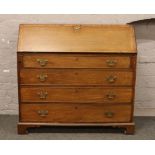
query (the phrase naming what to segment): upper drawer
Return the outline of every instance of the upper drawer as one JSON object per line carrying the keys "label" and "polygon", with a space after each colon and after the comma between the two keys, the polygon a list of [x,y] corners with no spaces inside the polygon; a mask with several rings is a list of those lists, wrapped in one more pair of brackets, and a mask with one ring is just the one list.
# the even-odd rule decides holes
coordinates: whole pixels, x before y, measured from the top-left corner
{"label": "upper drawer", "polygon": [[26,54],[24,55],[23,56],[23,67],[30,68],[130,68],[130,56],[119,56],[112,54],[113,55],[105,54],[63,54]]}

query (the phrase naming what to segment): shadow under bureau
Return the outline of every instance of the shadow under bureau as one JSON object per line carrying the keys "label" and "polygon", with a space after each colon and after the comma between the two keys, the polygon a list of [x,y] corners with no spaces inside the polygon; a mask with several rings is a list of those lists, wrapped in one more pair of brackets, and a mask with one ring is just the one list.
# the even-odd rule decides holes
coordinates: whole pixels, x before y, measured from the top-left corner
{"label": "shadow under bureau", "polygon": [[32,127],[49,126],[108,126],[124,128],[125,133],[129,134],[133,134],[135,125],[133,119],[136,64],[136,47],[134,31],[132,26],[126,25],[47,25],[49,24],[41,25],[25,24],[20,26],[19,33],[17,57],[18,65],[18,81],[19,103],[19,114],[18,133],[23,134],[27,133],[27,129]]}

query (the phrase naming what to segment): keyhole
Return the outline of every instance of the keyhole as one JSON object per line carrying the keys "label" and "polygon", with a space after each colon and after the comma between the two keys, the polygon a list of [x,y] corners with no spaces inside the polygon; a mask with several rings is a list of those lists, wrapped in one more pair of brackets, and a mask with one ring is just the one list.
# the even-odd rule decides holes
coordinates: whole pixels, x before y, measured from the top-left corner
{"label": "keyhole", "polygon": [[77,108],[79,107],[75,106],[75,110],[79,109]]}
{"label": "keyhole", "polygon": [[75,58],[76,61],[80,60],[78,59],[80,58]]}
{"label": "keyhole", "polygon": [[78,89],[75,89],[74,92],[77,93],[78,93]]}

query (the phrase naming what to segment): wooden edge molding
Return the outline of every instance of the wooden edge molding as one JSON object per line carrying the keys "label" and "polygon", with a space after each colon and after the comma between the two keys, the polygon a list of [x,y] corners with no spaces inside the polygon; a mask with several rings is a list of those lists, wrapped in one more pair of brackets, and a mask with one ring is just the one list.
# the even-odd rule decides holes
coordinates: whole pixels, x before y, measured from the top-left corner
{"label": "wooden edge molding", "polygon": [[18,134],[28,134],[28,128],[38,128],[44,126],[64,126],[62,127],[69,126],[75,126],[73,127],[80,126],[87,126],[91,127],[91,126],[93,127],[98,126],[102,127],[106,127],[110,126],[114,128],[122,128],[124,129],[124,133],[127,134],[134,134],[135,128],[135,124],[134,122],[124,123],[29,123],[19,122],[18,125]]}

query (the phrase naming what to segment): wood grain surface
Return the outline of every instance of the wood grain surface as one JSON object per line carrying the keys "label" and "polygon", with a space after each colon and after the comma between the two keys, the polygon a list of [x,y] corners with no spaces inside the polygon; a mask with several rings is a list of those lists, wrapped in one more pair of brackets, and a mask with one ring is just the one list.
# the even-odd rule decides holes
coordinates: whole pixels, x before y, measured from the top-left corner
{"label": "wood grain surface", "polygon": [[45,24],[41,25],[36,24],[38,25],[22,24],[24,25],[20,25],[19,35],[18,48],[18,52],[26,51],[29,52],[97,52],[104,53],[108,52],[121,53],[136,53],[136,48],[134,31],[132,26],[126,25],[49,25]]}
{"label": "wood grain surface", "polygon": [[[110,54],[112,55],[104,54],[75,54],[77,53],[71,54],[57,54],[49,53],[51,54],[39,53],[32,53],[26,54],[26,52],[23,56],[23,67],[28,68],[110,68],[108,69],[115,68],[130,68],[131,63],[130,62],[130,56],[132,55],[126,55]],[[44,66],[42,66],[38,63],[37,59],[48,61]]]}
{"label": "wood grain surface", "polygon": [[[83,122],[88,123],[92,122],[90,123],[96,122],[94,123],[103,122],[110,122],[108,123],[115,122],[130,122],[131,116],[131,106],[129,105],[115,105],[117,106],[111,105],[110,106],[87,104],[65,104],[61,103],[62,104],[22,104],[21,107],[21,121],[24,122],[44,122],[44,123],[48,122],[59,123],[57,122],[68,123],[81,123]],[[46,111],[46,115],[41,115],[40,112],[41,110],[42,112]],[[106,114],[109,113],[107,112],[112,113],[112,116]]]}
{"label": "wood grain surface", "polygon": [[21,83],[21,84],[25,84],[34,85],[38,84],[45,85],[43,84],[56,85],[97,85],[116,86],[132,86],[133,84],[133,72],[131,71],[118,70],[120,71],[113,70],[109,71],[110,70],[94,69],[48,69],[22,69],[20,73]]}
{"label": "wood grain surface", "polygon": [[[94,87],[69,87],[47,87],[43,86],[45,87],[22,87],[21,90],[21,101],[24,102],[72,102],[77,103],[75,102],[86,103],[92,103],[90,102],[99,103],[104,103],[119,102],[117,103],[131,102],[132,98],[132,89],[130,88],[106,88],[102,87],[98,88]],[[42,95],[45,96],[45,99],[39,97]],[[41,92],[41,95],[38,95],[40,94]]]}

